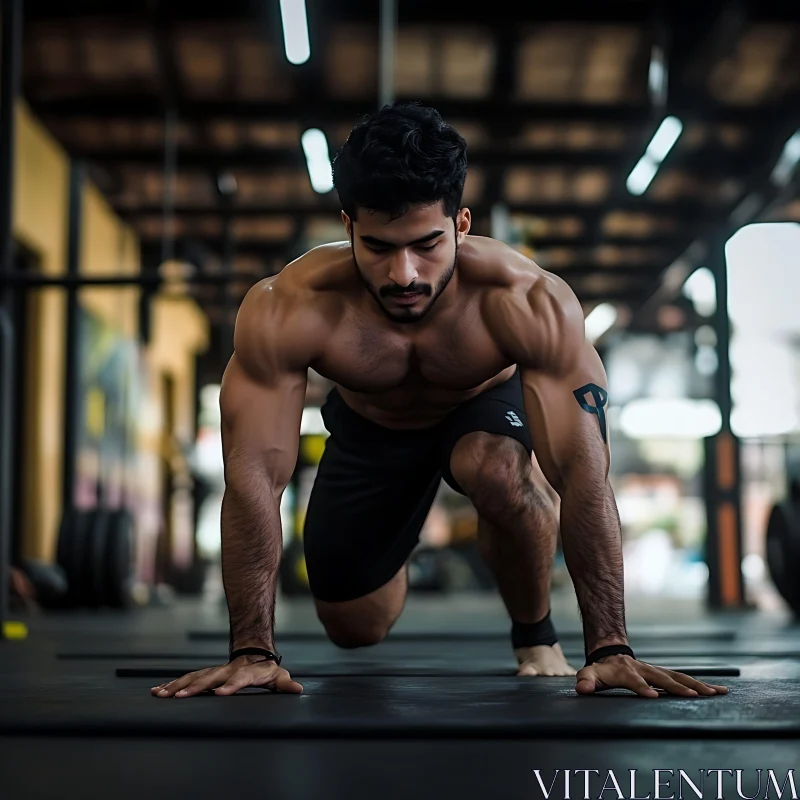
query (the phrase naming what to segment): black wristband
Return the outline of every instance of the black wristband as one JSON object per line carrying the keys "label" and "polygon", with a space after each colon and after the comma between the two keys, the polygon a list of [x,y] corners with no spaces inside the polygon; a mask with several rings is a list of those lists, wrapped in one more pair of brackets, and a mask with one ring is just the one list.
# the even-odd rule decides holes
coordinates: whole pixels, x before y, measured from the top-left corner
{"label": "black wristband", "polygon": [[550,610],[541,621],[534,623],[520,623],[513,620],[511,633],[512,645],[514,649],[544,645],[552,646],[559,640],[550,618]]}
{"label": "black wristband", "polygon": [[627,655],[634,659],[636,658],[633,651],[628,645],[611,645],[599,648],[590,653],[587,657],[585,666],[588,666],[607,656],[616,655]]}
{"label": "black wristband", "polygon": [[255,647],[244,647],[232,651],[229,658],[229,663],[231,662],[240,656],[247,655],[262,655],[266,657],[262,660],[269,660],[274,661],[276,665],[280,665],[282,660],[281,656],[267,649]]}

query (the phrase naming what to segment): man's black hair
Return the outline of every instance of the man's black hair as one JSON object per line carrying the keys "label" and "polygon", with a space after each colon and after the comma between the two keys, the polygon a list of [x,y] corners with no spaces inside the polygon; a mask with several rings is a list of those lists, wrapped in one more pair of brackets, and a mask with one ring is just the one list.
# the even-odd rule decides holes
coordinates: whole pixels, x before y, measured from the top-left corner
{"label": "man's black hair", "polygon": [[466,142],[457,131],[445,123],[435,109],[416,104],[397,104],[388,106],[362,120],[354,128],[333,162],[333,178],[343,211],[355,221],[358,209],[387,213],[392,220],[401,217],[415,204],[432,205],[442,200],[446,215],[455,219],[460,208],[467,169]]}

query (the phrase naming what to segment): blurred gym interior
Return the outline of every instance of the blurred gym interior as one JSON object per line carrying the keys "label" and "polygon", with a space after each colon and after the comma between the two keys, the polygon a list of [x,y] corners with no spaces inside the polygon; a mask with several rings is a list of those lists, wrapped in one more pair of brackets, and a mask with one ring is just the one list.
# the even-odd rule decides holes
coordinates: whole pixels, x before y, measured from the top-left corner
{"label": "blurred gym interior", "polygon": [[[654,792],[652,769],[725,770],[724,797],[763,796],[760,772],[773,769],[780,785],[797,763],[800,717],[800,184],[800,14],[795,4],[729,0],[435,6],[414,0],[230,0],[226,3],[3,0],[0,104],[0,530],[0,792],[3,798],[222,797],[234,790],[289,797],[514,797],[571,796],[558,770],[639,771],[641,793]],[[472,213],[472,234],[500,239],[566,281],[582,303],[587,331],[608,372],[611,475],[621,525],[628,635],[638,658],[730,687],[726,697],[648,701],[620,691],[579,698],[573,677],[516,677],[507,613],[476,545],[477,515],[469,500],[442,483],[408,564],[409,593],[402,615],[384,643],[346,651],[328,641],[311,600],[302,544],[306,506],[328,435],[319,410],[333,384],[310,371],[296,469],[280,502],[283,548],[275,615],[276,645],[305,694],[296,697],[252,689],[233,697],[160,702],[149,687],[227,660],[228,616],[221,567],[221,505],[225,488],[219,397],[240,303],[250,288],[317,245],[347,239],[329,165],[358,118],[397,100],[434,106],[468,141],[469,168],[463,203]],[[552,614],[568,662],[583,667],[583,630],[571,578],[560,546],[553,565]],[[717,797],[717,776],[706,775],[701,797]],[[573,774],[572,797],[583,796],[583,775]]]}

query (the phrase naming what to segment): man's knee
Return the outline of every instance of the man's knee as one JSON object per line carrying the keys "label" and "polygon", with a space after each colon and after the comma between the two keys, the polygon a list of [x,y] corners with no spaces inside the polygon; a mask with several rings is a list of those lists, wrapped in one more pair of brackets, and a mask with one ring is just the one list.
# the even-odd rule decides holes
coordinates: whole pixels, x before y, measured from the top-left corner
{"label": "man's knee", "polygon": [[401,613],[405,599],[407,588],[407,570],[402,566],[390,580],[378,589],[360,598],[337,602],[323,601],[315,597],[315,606],[318,618],[322,623],[331,641],[341,648],[351,649],[375,645],[383,640]]}
{"label": "man's knee", "polygon": [[330,603],[317,600],[315,602],[318,617],[323,625],[330,640],[339,647],[346,649],[353,649],[377,644],[385,638],[391,626],[390,620],[386,619],[386,615],[373,608],[369,600],[361,599],[354,601],[347,601],[340,603]]}
{"label": "man's knee", "polygon": [[451,473],[481,514],[491,516],[507,513],[522,513],[537,508],[544,510],[549,501],[542,493],[537,491],[532,483],[530,454],[519,442],[509,437],[478,432],[462,437],[454,448],[451,458]]}
{"label": "man's knee", "polygon": [[383,641],[388,632],[388,626],[356,626],[332,622],[330,623],[323,623],[329,638],[336,646],[345,649],[353,649],[375,645]]}
{"label": "man's knee", "polygon": [[530,460],[525,448],[517,441],[509,437],[479,432],[474,432],[463,437],[458,441],[451,456],[451,472],[466,494],[475,502],[482,504],[494,502],[505,505],[516,503],[530,484]]}

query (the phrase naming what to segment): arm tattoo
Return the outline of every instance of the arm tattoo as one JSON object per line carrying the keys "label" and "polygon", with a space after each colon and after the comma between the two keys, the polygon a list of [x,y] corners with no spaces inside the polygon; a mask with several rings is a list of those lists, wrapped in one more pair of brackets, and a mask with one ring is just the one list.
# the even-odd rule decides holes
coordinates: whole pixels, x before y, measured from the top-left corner
{"label": "arm tattoo", "polygon": [[[600,426],[603,442],[607,444],[607,425],[605,407],[608,401],[608,392],[594,383],[590,383],[572,392],[582,409],[588,413],[596,415]],[[586,396],[590,393],[595,404],[593,405],[588,402]]]}

